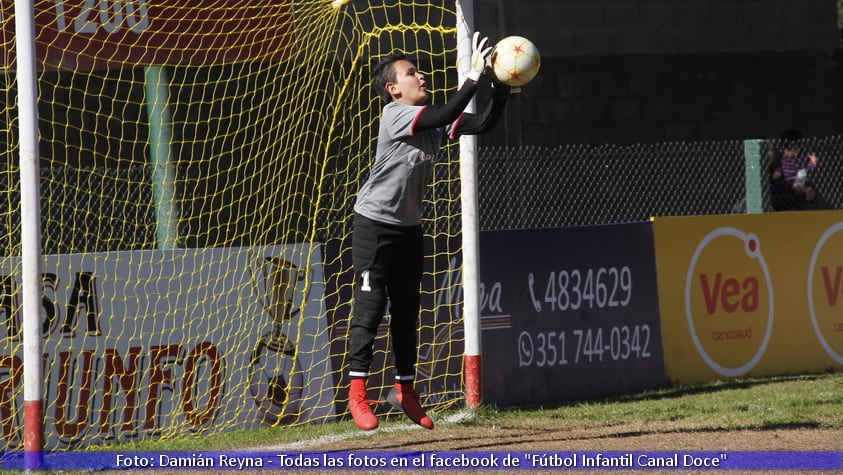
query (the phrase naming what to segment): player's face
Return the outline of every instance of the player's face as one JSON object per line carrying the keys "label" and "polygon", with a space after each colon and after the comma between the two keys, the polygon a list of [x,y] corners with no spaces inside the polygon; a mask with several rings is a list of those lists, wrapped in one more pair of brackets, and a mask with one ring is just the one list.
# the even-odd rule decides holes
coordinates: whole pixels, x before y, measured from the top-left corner
{"label": "player's face", "polygon": [[394,63],[393,67],[396,74],[396,81],[393,83],[388,83],[387,86],[397,102],[412,105],[421,105],[427,102],[428,96],[428,92],[426,88],[426,83],[424,75],[418,71],[412,62],[405,60],[399,60]]}

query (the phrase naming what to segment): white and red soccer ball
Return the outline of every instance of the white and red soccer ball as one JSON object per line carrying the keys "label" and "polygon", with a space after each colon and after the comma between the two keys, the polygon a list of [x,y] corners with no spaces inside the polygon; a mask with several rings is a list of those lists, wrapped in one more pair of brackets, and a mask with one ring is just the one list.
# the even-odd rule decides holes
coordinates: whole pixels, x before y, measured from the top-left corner
{"label": "white and red soccer ball", "polygon": [[492,69],[497,81],[513,87],[519,87],[527,84],[536,76],[540,68],[540,54],[534,43],[528,39],[520,36],[509,36],[500,40],[495,46],[491,54]]}

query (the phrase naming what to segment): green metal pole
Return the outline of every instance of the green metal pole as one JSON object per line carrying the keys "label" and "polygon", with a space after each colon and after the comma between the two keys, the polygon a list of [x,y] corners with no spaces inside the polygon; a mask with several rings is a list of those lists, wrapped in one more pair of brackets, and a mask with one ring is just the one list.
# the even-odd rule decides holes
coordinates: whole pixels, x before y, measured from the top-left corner
{"label": "green metal pole", "polygon": [[174,201],[175,175],[171,162],[171,115],[168,103],[169,94],[167,70],[163,67],[157,66],[150,66],[145,68],[145,89],[150,131],[150,150],[152,170],[153,194],[156,213],[157,236],[157,248],[162,249],[173,249],[177,247],[177,222],[178,218]]}
{"label": "green metal pole", "polygon": [[763,213],[763,208],[761,167],[760,140],[744,140],[745,175],[746,189],[746,213],[750,214]]}

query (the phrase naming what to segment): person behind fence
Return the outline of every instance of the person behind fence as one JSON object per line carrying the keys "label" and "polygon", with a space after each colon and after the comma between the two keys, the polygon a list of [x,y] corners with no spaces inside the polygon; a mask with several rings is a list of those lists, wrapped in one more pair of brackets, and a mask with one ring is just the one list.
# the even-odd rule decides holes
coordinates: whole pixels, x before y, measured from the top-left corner
{"label": "person behind fence", "polygon": [[814,203],[818,195],[814,178],[815,173],[818,166],[818,159],[815,153],[803,150],[802,135],[798,130],[786,130],[782,135],[781,173],[787,187],[792,192],[793,202],[787,205],[787,209],[804,209]]}
{"label": "person behind fence", "polygon": [[389,303],[389,327],[395,382],[387,397],[388,402],[422,427],[432,429],[434,424],[421,406],[414,384],[417,355],[417,336],[424,257],[423,234],[421,223],[424,193],[432,179],[433,161],[445,139],[467,134],[477,134],[491,130],[504,109],[511,87],[493,83],[492,98],[481,113],[474,114],[463,111],[479,89],[481,77],[488,77],[490,48],[474,33],[471,68],[466,80],[446,104],[439,106],[429,104],[428,84],[425,77],[403,53],[394,53],[381,60],[373,69],[373,87],[385,103],[380,121],[375,158],[368,178],[359,190],[355,204],[352,240],[352,261],[355,275],[353,308],[349,327],[348,350],[349,378],[348,407],[356,425],[363,430],[373,430],[380,424],[373,411],[367,398],[367,380],[373,359],[374,340]]}
{"label": "person behind fence", "polygon": [[766,143],[766,152],[768,180],[770,196],[770,205],[773,211],[782,211],[793,207],[797,202],[797,198],[790,184],[787,183],[784,177],[782,169],[782,157],[776,142],[771,140]]}

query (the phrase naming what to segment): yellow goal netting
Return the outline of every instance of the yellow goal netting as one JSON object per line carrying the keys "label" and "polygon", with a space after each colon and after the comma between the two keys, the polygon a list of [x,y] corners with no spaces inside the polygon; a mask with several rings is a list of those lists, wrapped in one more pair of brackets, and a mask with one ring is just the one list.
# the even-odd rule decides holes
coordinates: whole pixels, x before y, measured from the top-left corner
{"label": "yellow goal netting", "polygon": [[[376,58],[399,48],[412,56],[427,77],[436,103],[457,86],[456,14],[453,2],[356,2],[301,0],[35,0],[41,205],[44,448],[55,450],[273,426],[331,422],[347,418],[344,350],[352,297],[350,246],[351,206],[373,158],[381,104],[370,88],[370,68]],[[460,201],[456,144],[443,150],[428,197],[425,227],[427,252],[417,382],[424,404],[436,413],[463,401],[462,364]],[[0,215],[3,219],[1,271],[0,428],[7,451],[23,448],[21,314],[21,231],[16,58],[13,3],[2,1],[4,118],[0,130],[4,154]],[[392,379],[386,331],[377,340],[370,397],[384,397]]]}

